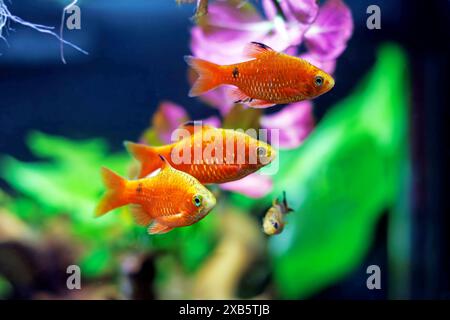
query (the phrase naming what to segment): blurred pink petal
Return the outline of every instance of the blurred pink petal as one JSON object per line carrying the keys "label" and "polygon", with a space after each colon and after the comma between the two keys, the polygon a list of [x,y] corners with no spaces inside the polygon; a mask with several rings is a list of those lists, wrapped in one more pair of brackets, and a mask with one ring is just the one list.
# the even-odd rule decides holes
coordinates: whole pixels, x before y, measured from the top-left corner
{"label": "blurred pink petal", "polygon": [[227,64],[239,62],[245,59],[243,53],[243,49],[246,44],[252,41],[256,41],[272,29],[272,23],[268,21],[264,21],[257,11],[253,7],[248,5],[240,8],[227,2],[215,2],[210,4],[206,21],[200,26],[195,26],[191,31],[191,50],[196,57],[202,58],[220,64]]}
{"label": "blurred pink petal", "polygon": [[285,21],[282,19],[264,20],[254,7],[248,4],[240,8],[228,2],[214,2],[209,7],[208,19],[204,23],[199,26],[195,26],[191,31],[191,50],[196,57],[202,58],[220,64],[230,64],[250,60],[244,54],[244,47],[249,43],[253,41],[264,43],[277,51],[284,51],[289,47],[295,45],[299,45],[308,26],[303,25],[299,23],[295,19],[291,21]]}
{"label": "blurred pink petal", "polygon": [[318,0],[286,0],[287,3],[292,13],[300,23],[310,24],[316,19],[319,9]]}
{"label": "blurred pink petal", "polygon": [[[314,121],[312,109],[312,103],[309,101],[303,101],[288,105],[278,112],[270,115],[266,115],[261,118],[261,126],[267,129],[275,129],[279,130],[279,138],[278,147],[281,149],[290,149],[295,148],[302,144],[302,143],[314,128]],[[277,143],[273,141],[270,142],[276,145]]]}
{"label": "blurred pink petal", "polygon": [[316,57],[309,53],[306,53],[299,56],[309,62],[315,66],[332,75],[334,71],[336,66],[336,60],[334,59],[326,61],[324,61],[320,60]]}
{"label": "blurred pink petal", "polygon": [[200,96],[198,98],[215,108],[218,109],[223,116],[227,114],[232,108],[234,103],[233,99],[229,95],[230,88],[234,88],[234,86],[225,86],[225,85],[210,91]]}
{"label": "blurred pink petal", "polygon": [[[301,23],[306,24],[310,24],[313,22],[317,15],[319,8],[316,0],[285,0],[280,2],[280,6],[284,14],[288,20],[296,20]],[[273,19],[277,15],[277,11],[274,5],[272,0],[263,0],[262,4],[266,15],[269,19]]]}
{"label": "blurred pink petal", "polygon": [[225,183],[220,185],[221,188],[225,190],[240,193],[252,198],[259,198],[263,197],[269,193],[272,189],[273,184],[272,179],[268,176],[267,176],[254,173],[244,178],[236,181]]}
{"label": "blurred pink petal", "polygon": [[318,16],[313,24],[306,32],[304,36],[306,45],[310,53],[319,60],[326,61],[336,59],[345,49],[347,45],[347,42],[352,34],[353,28],[353,24],[351,12],[348,7],[344,4],[342,0],[328,0],[324,5],[320,7]]}
{"label": "blurred pink petal", "polygon": [[207,125],[218,128],[221,127],[221,121],[219,117],[215,116],[212,116],[202,120],[202,124],[205,125]]}
{"label": "blurred pink petal", "polygon": [[169,101],[164,101],[159,105],[158,109],[153,118],[153,126],[157,133],[160,140],[165,143],[171,143],[171,136],[173,131],[177,128],[183,123],[189,120],[189,116],[188,115],[183,107],[179,105]]}

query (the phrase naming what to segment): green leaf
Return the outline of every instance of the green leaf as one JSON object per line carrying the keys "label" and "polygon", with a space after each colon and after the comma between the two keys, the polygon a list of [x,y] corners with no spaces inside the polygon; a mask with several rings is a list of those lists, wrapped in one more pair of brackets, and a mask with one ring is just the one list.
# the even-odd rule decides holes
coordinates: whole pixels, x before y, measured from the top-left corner
{"label": "green leaf", "polygon": [[360,264],[371,244],[376,224],[384,209],[390,208],[398,193],[400,167],[405,165],[407,158],[404,147],[407,143],[406,133],[407,113],[407,91],[405,83],[406,60],[402,51],[394,45],[386,45],[379,51],[377,64],[362,85],[348,98],[334,106],[300,149],[280,153],[280,168],[284,169],[274,179],[275,186],[272,195],[276,196],[286,189],[290,205],[296,210],[288,216],[288,223],[283,233],[271,239],[269,246],[275,269],[275,280],[284,298],[305,298],[342,278]]}
{"label": "green leaf", "polygon": [[13,288],[11,284],[8,280],[8,279],[4,277],[0,274],[0,300],[7,298],[9,294],[13,291]]}
{"label": "green leaf", "polygon": [[108,270],[114,269],[113,258],[109,249],[103,247],[97,246],[97,248],[89,252],[80,262],[80,268],[83,276],[90,278],[99,276],[104,273]]}

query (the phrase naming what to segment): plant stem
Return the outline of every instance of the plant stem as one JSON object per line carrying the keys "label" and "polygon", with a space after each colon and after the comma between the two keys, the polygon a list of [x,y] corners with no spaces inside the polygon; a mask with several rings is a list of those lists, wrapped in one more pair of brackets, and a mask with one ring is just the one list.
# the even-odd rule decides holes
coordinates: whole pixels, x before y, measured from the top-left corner
{"label": "plant stem", "polygon": [[286,15],[285,15],[279,2],[279,0],[272,0],[272,2],[274,5],[277,11],[277,14],[282,17],[286,22],[287,20]]}

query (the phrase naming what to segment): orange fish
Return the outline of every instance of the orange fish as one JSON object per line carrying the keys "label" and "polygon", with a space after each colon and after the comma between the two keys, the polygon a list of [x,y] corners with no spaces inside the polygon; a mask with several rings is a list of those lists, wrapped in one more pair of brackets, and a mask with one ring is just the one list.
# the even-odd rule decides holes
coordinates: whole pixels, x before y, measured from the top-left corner
{"label": "orange fish", "polygon": [[158,162],[158,155],[163,155],[174,168],[187,173],[197,179],[203,184],[218,184],[238,180],[256,171],[271,162],[276,156],[276,152],[270,145],[256,139],[242,132],[228,129],[215,128],[211,126],[188,123],[179,128],[185,130],[186,135],[176,142],[169,145],[154,147],[129,142],[125,142],[126,148],[141,163],[141,169],[139,177],[144,177],[154,170]]}
{"label": "orange fish", "polygon": [[126,180],[107,168],[102,168],[103,180],[107,190],[97,207],[95,213],[96,217],[101,216],[114,209],[132,203],[131,211],[137,224],[148,226],[148,234],[160,234],[165,233],[177,227],[192,225],[207,215],[217,202],[214,195],[193,177],[172,167],[162,156],[163,164],[160,160],[160,167],[143,179],[135,180]]}
{"label": "orange fish", "polygon": [[253,59],[245,62],[229,65],[219,65],[197,58],[190,56],[185,57],[186,62],[198,73],[199,77],[192,87],[189,93],[190,97],[198,96],[221,85],[232,85],[236,87],[230,94],[236,103],[246,103],[249,107],[260,108],[268,107],[278,104],[285,104],[314,98],[329,91],[334,85],[334,80],[330,75],[303,59],[278,52],[261,43],[253,42],[246,49],[246,54]]}

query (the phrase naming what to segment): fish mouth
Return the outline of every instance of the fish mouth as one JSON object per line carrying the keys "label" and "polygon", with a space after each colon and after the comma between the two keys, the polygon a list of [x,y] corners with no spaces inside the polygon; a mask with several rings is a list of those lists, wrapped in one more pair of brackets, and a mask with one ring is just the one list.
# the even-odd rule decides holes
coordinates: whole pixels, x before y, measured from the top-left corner
{"label": "fish mouth", "polygon": [[204,206],[201,208],[200,213],[203,216],[207,214],[215,207],[216,203],[216,198],[211,194],[210,194],[206,196],[205,197],[206,200]]}
{"label": "fish mouth", "polygon": [[333,77],[332,79],[331,76],[328,82],[327,91],[331,90],[334,86],[335,85],[335,81]]}
{"label": "fish mouth", "polygon": [[274,161],[277,156],[277,153],[274,148],[270,147],[269,152],[269,154],[261,159],[261,165],[262,167],[270,164],[270,163]]}
{"label": "fish mouth", "polygon": [[260,168],[270,164],[276,157],[277,155],[276,151],[268,144],[263,147],[266,149],[266,155],[262,156],[258,156],[258,160],[257,163],[256,168]]}

